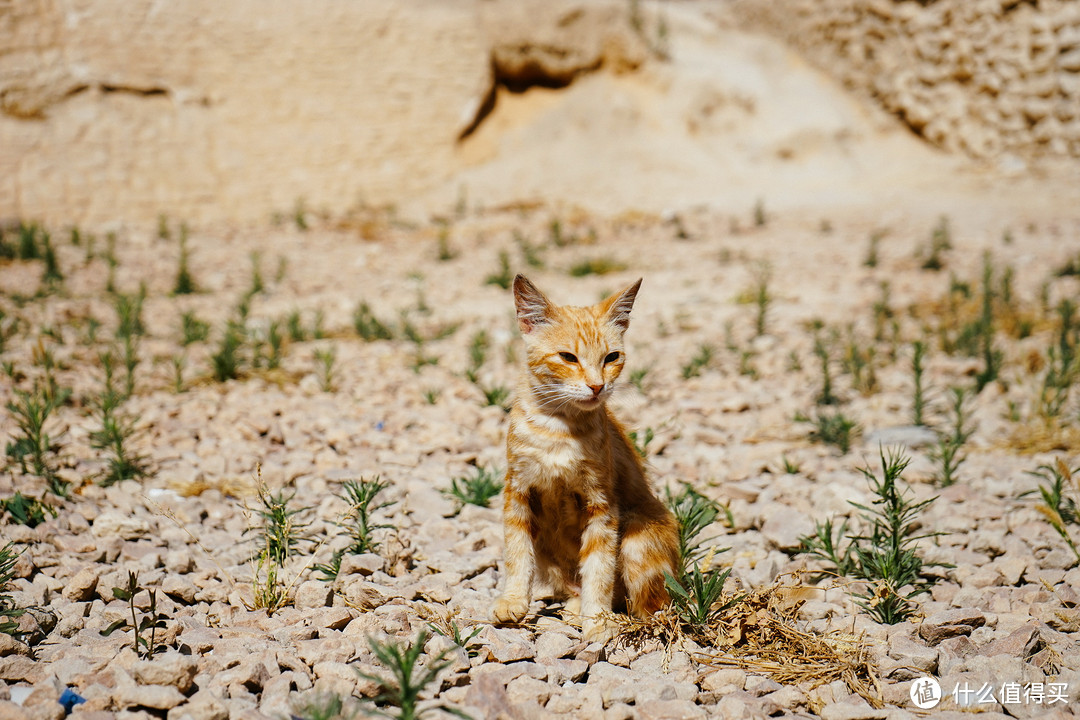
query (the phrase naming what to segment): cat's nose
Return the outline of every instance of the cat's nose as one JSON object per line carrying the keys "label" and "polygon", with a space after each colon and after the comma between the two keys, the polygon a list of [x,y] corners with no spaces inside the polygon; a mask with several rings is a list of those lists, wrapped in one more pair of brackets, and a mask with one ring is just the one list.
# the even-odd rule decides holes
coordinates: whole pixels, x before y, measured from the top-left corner
{"label": "cat's nose", "polygon": [[599,395],[604,388],[604,384],[598,385],[591,385],[591,384],[587,386],[592,390],[594,397]]}

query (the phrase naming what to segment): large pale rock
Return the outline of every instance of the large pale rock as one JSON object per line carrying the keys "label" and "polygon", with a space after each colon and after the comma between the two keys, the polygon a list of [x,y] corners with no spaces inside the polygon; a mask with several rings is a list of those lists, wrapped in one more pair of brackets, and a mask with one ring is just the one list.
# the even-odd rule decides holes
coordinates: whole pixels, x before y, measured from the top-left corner
{"label": "large pale rock", "polygon": [[163,685],[173,686],[184,694],[191,688],[198,669],[198,663],[193,657],[175,653],[167,653],[154,656],[151,660],[139,661],[132,666],[132,674],[137,682],[142,684]]}

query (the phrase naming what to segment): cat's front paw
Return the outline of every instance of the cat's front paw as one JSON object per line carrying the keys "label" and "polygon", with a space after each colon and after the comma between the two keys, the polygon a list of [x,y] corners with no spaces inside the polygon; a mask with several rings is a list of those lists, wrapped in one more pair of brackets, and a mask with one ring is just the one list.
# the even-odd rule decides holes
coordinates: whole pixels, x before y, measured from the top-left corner
{"label": "cat's front paw", "polygon": [[529,606],[527,601],[523,598],[515,596],[501,595],[496,600],[492,612],[492,617],[495,622],[504,623],[514,623],[519,622],[525,617],[528,612]]}
{"label": "cat's front paw", "polygon": [[605,643],[610,640],[618,634],[618,629],[612,621],[606,618],[594,618],[586,620],[583,624],[581,636],[583,640],[590,643],[597,642]]}

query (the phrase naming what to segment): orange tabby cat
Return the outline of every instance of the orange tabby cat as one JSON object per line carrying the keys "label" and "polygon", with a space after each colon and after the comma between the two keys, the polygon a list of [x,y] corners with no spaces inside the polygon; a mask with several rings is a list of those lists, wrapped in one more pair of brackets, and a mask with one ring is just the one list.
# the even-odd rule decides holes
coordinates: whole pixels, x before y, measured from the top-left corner
{"label": "orange tabby cat", "polygon": [[605,640],[612,632],[596,615],[622,605],[637,616],[651,614],[668,602],[663,573],[676,573],[678,529],[674,517],[650,490],[641,461],[622,427],[605,406],[625,363],[623,337],[641,280],[601,304],[585,308],[553,305],[530,281],[520,274],[513,281],[517,315],[527,351],[527,369],[519,384],[507,439],[508,468],[504,492],[506,579],[492,613],[497,622],[517,622],[527,615],[534,579],[548,582],[559,596],[579,597],[585,639]]}

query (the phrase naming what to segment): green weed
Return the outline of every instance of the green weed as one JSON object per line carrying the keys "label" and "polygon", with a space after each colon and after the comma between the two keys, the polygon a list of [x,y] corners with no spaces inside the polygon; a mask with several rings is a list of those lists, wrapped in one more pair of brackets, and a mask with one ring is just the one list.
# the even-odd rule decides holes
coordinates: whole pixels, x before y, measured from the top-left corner
{"label": "green weed", "polygon": [[943,253],[952,248],[950,225],[947,216],[941,216],[931,235],[929,243],[929,251],[923,261],[922,268],[926,270],[939,271],[944,267]]}
{"label": "green weed", "polygon": [[699,537],[703,531],[714,523],[720,514],[721,506],[703,495],[686,482],[677,494],[672,494],[670,488],[665,488],[665,503],[674,515],[679,527],[679,555],[683,573],[707,553],[702,546],[704,539]]}
{"label": "green weed", "polygon": [[5,452],[10,461],[17,462],[24,474],[32,474],[45,480],[51,492],[63,498],[69,497],[70,484],[58,476],[59,467],[56,446],[45,429],[45,425],[53,411],[66,399],[68,390],[59,396],[48,397],[40,385],[36,384],[31,392],[14,390],[15,399],[8,401],[6,407],[16,423],[18,431],[7,445]]}
{"label": "green weed", "polygon": [[49,519],[57,517],[57,510],[42,499],[27,497],[17,490],[11,497],[5,500],[0,500],[0,513],[6,512],[14,523],[32,528],[37,526]]}
{"label": "green weed", "polygon": [[931,460],[940,466],[935,478],[938,485],[944,487],[954,484],[959,466],[967,459],[961,452],[963,446],[973,433],[973,429],[969,424],[968,391],[960,387],[951,387],[949,391],[950,395],[949,416],[950,426],[949,432],[938,432],[938,444],[930,449],[928,454]]}
{"label": "green weed", "polygon": [[879,246],[884,234],[882,231],[875,231],[869,235],[866,254],[863,261],[863,265],[870,268],[876,268],[879,262]]}
{"label": "green weed", "polygon": [[654,438],[654,430],[648,426],[640,436],[636,431],[629,432],[628,435],[632,445],[641,459],[647,459],[648,455],[648,447]]}
{"label": "green weed", "polygon": [[569,275],[573,277],[582,277],[590,275],[605,275],[614,272],[622,271],[626,269],[626,264],[613,259],[609,257],[601,257],[583,260],[573,265],[568,271]]}
{"label": "green weed", "polygon": [[[1071,468],[1058,457],[1053,465],[1040,465],[1037,470],[1028,473],[1045,481],[1049,484],[1040,483],[1038,491],[1043,501],[1037,508],[1074,553],[1077,563],[1080,563],[1080,549],[1072,538],[1069,527],[1080,525],[1080,467]],[[1022,495],[1026,495],[1035,491],[1030,491]]]}
{"label": "green weed", "polygon": [[323,392],[333,392],[335,388],[335,374],[336,350],[332,346],[325,349],[317,349],[313,352],[316,363],[316,369],[320,387]]}
{"label": "green weed", "polygon": [[461,476],[452,479],[449,489],[443,491],[443,494],[452,499],[456,505],[455,515],[467,504],[488,508],[491,500],[503,490],[503,473],[497,470],[476,466],[473,476]]}
{"label": "green weed", "polygon": [[209,323],[198,318],[194,311],[187,311],[182,314],[181,319],[181,342],[183,346],[187,346],[197,342],[203,342],[209,337],[210,327]]}
{"label": "green weed", "polygon": [[197,285],[190,271],[189,264],[189,252],[187,242],[187,231],[185,226],[181,226],[179,259],[177,273],[174,283],[173,294],[176,295],[191,294],[197,292]]}
{"label": "green weed", "polygon": [[213,377],[219,382],[224,382],[239,376],[243,363],[242,351],[246,340],[246,328],[242,321],[236,320],[229,320],[226,324],[218,350],[211,357]]}
{"label": "green weed", "polygon": [[917,426],[925,426],[926,393],[923,380],[924,374],[924,360],[927,347],[923,341],[915,341],[912,345],[913,350],[911,363],[913,379],[913,424]]}
{"label": "green weed", "polygon": [[136,603],[136,596],[145,590],[139,585],[137,572],[128,571],[128,583],[123,587],[112,587],[112,597],[127,603],[131,616],[130,622],[125,618],[118,619],[99,633],[106,637],[118,629],[133,630],[133,649],[139,657],[150,658],[156,653],[165,650],[165,646],[157,643],[157,630],[166,628],[167,615],[157,612],[156,591],[152,589],[146,591],[149,599],[148,610],[139,618]]}
{"label": "green weed", "polygon": [[425,687],[435,681],[439,673],[450,665],[453,661],[445,659],[450,650],[446,650],[420,664],[424,654],[424,646],[430,637],[426,630],[420,630],[414,642],[402,646],[395,640],[379,641],[373,638],[368,639],[369,646],[379,662],[388,672],[387,678],[360,672],[362,678],[377,683],[380,693],[370,701],[374,706],[370,711],[374,714],[399,720],[416,720],[429,711],[440,710],[464,718],[470,717],[458,709],[443,705],[432,706],[423,710],[418,708],[421,693]]}
{"label": "green weed", "polygon": [[681,368],[682,379],[691,379],[689,378],[700,376],[702,371],[709,365],[713,357],[714,351],[711,345],[703,344],[699,346],[697,353]]}
{"label": "green weed", "polygon": [[6,591],[9,585],[15,577],[15,567],[21,554],[15,551],[13,542],[7,542],[0,550],[0,632],[10,635],[17,635],[19,626],[16,620],[26,611],[17,607],[15,601]]}
{"label": "green weed", "polygon": [[380,544],[374,537],[375,531],[393,529],[392,525],[377,522],[374,518],[375,513],[394,505],[396,501],[376,501],[377,496],[391,486],[389,482],[383,481],[377,476],[370,480],[362,478],[358,481],[352,480],[343,483],[344,499],[349,503],[350,509],[343,526],[350,538],[350,544],[347,549],[349,553],[360,554],[378,551]]}
{"label": "green weed", "polygon": [[629,372],[629,381],[640,393],[645,394],[645,380],[650,371],[650,368],[637,368]]}
{"label": "green weed", "polygon": [[496,285],[504,290],[509,289],[512,281],[513,276],[510,269],[509,254],[505,251],[500,251],[498,258],[499,267],[497,271],[488,275],[485,279],[485,284]]}
{"label": "green weed", "polygon": [[354,311],[353,316],[353,324],[358,336],[369,342],[377,340],[389,340],[393,338],[392,330],[374,315],[367,303],[360,302]]}
{"label": "green weed", "polygon": [[887,625],[904,621],[915,612],[914,597],[927,592],[938,579],[925,573],[925,568],[950,566],[939,564],[925,564],[918,552],[919,541],[945,534],[937,532],[919,532],[923,524],[920,515],[936,498],[913,502],[909,491],[898,485],[910,460],[900,453],[880,451],[883,473],[880,480],[869,467],[861,470],[875,496],[870,506],[854,503],[868,529],[864,534],[848,535],[849,543],[840,548],[841,539],[847,530],[846,521],[839,529],[836,539],[830,522],[818,523],[815,535],[803,538],[803,548],[832,564],[830,571],[868,581],[870,587],[856,592],[857,603],[877,621]]}
{"label": "green weed", "polygon": [[136,434],[138,419],[121,415],[114,406],[110,406],[110,401],[106,398],[99,407],[101,415],[101,428],[90,432],[90,444],[92,448],[109,452],[105,469],[98,479],[100,485],[107,487],[124,480],[138,480],[148,475],[146,458],[131,450],[129,443]]}
{"label": "green weed", "polygon": [[729,596],[725,598],[724,587],[732,568],[721,571],[717,569],[702,570],[696,563],[693,568],[677,579],[665,572],[665,585],[669,593],[673,607],[683,623],[697,629],[709,626],[722,611],[738,603],[742,596]]}
{"label": "green weed", "polygon": [[310,507],[291,507],[290,503],[295,498],[295,492],[287,495],[284,489],[272,494],[260,480],[257,490],[261,506],[254,509],[255,515],[262,521],[245,529],[243,534],[254,533],[257,549],[254,557],[268,562],[271,566],[282,567],[288,559],[296,553],[301,544],[308,541],[307,532],[308,524],[302,521],[301,516],[311,511]]}
{"label": "green weed", "polygon": [[809,435],[811,441],[834,445],[845,455],[849,452],[853,439],[859,430],[858,424],[839,411],[832,413],[825,413],[817,410],[813,419],[801,413],[796,414],[795,421],[809,423],[814,426]]}
{"label": "green weed", "polygon": [[477,626],[473,628],[471,632],[466,635],[456,621],[446,621],[444,630],[429,622],[427,625],[433,632],[449,639],[460,648],[465,651],[469,658],[476,657],[479,653],[478,644],[471,643],[472,639],[476,637],[483,630],[483,626]]}

